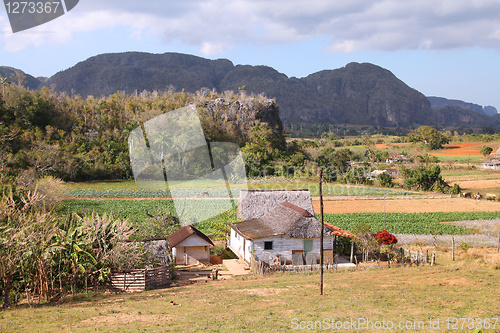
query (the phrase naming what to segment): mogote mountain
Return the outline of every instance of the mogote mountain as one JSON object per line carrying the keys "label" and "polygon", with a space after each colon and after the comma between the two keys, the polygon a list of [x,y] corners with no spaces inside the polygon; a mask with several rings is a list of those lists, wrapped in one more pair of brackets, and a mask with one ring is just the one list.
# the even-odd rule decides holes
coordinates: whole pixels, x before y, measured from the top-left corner
{"label": "mogote mountain", "polygon": [[344,124],[369,125],[389,127],[407,127],[421,125],[479,127],[500,125],[500,115],[489,116],[497,111],[493,108],[484,108],[485,112],[480,112],[469,103],[435,98],[431,100],[416,90],[407,85],[388,70],[369,63],[350,63],[339,69],[321,71],[302,78],[288,77],[272,68],[265,66],[235,65],[227,59],[211,60],[191,55],[175,53],[155,54],[135,52],[122,53],[106,54],[94,56],[52,76],[44,84],[58,91],[85,96],[92,95],[96,97],[112,94],[118,91],[129,93],[158,90],[162,91],[170,89],[177,91],[195,92],[204,89],[220,91],[244,89],[249,93],[263,94],[276,100],[280,107],[281,117],[285,125],[300,124],[331,124],[335,125]]}

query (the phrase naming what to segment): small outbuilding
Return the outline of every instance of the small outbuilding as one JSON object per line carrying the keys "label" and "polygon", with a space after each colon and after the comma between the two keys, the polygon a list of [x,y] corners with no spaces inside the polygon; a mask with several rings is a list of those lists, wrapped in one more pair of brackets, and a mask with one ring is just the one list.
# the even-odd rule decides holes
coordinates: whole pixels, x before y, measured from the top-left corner
{"label": "small outbuilding", "polygon": [[205,264],[209,264],[210,260],[210,248],[214,246],[214,245],[210,238],[191,225],[188,225],[183,227],[173,234],[168,237],[169,245],[172,250],[172,254],[175,259],[175,264],[180,265],[195,265],[200,263]]}
{"label": "small outbuilding", "polygon": [[409,160],[406,156],[401,154],[402,155],[394,155],[386,159],[386,164],[405,163],[409,162]]}
{"label": "small outbuilding", "polygon": [[482,163],[482,168],[487,169],[500,169],[500,161],[498,160],[490,160]]}

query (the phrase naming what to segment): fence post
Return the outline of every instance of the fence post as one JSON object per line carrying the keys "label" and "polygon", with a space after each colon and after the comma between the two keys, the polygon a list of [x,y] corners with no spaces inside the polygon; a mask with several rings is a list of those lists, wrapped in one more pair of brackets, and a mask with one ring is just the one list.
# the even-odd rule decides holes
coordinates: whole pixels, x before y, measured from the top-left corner
{"label": "fence post", "polygon": [[401,246],[400,250],[401,256],[401,264],[403,268],[404,266],[404,250]]}
{"label": "fence post", "polygon": [[427,248],[425,258],[425,262],[426,264],[429,263],[429,251]]}
{"label": "fence post", "polygon": [[499,230],[499,235],[497,247],[497,252],[500,252],[500,232]]}
{"label": "fence post", "polygon": [[452,239],[452,261],[455,261],[455,240],[453,236]]}
{"label": "fence post", "polygon": [[[355,240],[351,239],[351,248],[350,259],[350,263],[353,263],[354,249],[354,241]],[[499,239],[499,244],[500,242],[500,238]],[[500,234],[498,235],[500,236]]]}

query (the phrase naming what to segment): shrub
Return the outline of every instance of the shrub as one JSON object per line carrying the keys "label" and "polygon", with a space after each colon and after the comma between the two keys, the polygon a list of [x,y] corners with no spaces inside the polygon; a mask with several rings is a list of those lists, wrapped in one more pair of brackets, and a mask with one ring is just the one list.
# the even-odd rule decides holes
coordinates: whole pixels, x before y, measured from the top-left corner
{"label": "shrub", "polygon": [[213,255],[219,255],[223,257],[223,259],[236,259],[237,257],[233,252],[225,248],[224,244],[218,244],[216,245],[210,249],[210,254]]}
{"label": "shrub", "polygon": [[397,238],[392,234],[391,234],[386,230],[380,230],[374,235],[377,239],[380,245],[381,244],[391,245],[397,243]]}
{"label": "shrub", "polygon": [[387,173],[381,173],[377,178],[380,185],[380,186],[385,187],[392,187],[394,186],[392,176]]}

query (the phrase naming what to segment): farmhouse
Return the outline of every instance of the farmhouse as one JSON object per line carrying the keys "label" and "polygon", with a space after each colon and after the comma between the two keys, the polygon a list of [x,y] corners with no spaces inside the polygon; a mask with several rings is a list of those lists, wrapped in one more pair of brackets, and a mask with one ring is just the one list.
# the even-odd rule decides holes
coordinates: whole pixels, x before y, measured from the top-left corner
{"label": "farmhouse", "polygon": [[482,163],[482,168],[487,169],[500,169],[500,161],[498,160],[490,160]]}
{"label": "farmhouse", "polygon": [[183,227],[173,234],[168,237],[169,245],[172,250],[172,254],[175,259],[175,264],[184,265],[192,265],[201,263],[208,264],[210,260],[210,247],[215,246],[207,236],[191,225],[188,225]]}
{"label": "farmhouse", "polygon": [[406,156],[402,155],[395,155],[386,159],[386,164],[399,163],[404,163],[409,161],[409,160]]}
{"label": "farmhouse", "polygon": [[392,177],[398,177],[399,175],[398,170],[393,168],[387,168],[389,169],[379,170],[375,170],[370,173],[368,179],[372,180],[377,179],[382,173],[388,174]]}
{"label": "farmhouse", "polygon": [[[310,263],[316,264],[316,259],[319,259],[320,245],[321,222],[315,218],[309,190],[297,190],[295,191],[241,191],[240,197],[240,210],[239,215],[247,220],[231,224],[231,232],[228,246],[235,254],[246,262],[250,263],[252,252],[257,260],[273,260],[277,258],[281,262],[293,261],[294,264],[303,264],[304,259]],[[333,257],[335,236],[350,237],[356,236],[325,222],[323,248]]]}

